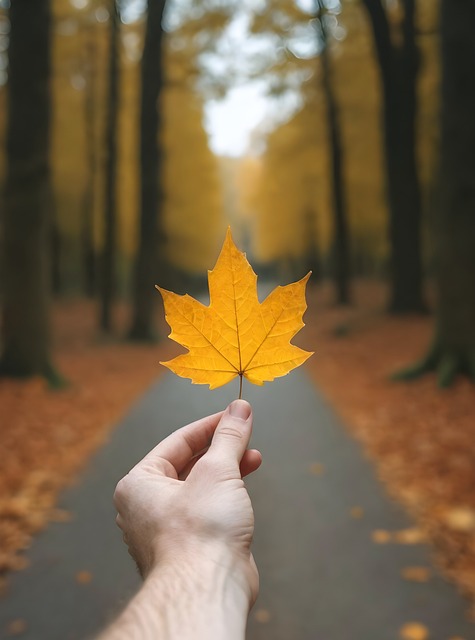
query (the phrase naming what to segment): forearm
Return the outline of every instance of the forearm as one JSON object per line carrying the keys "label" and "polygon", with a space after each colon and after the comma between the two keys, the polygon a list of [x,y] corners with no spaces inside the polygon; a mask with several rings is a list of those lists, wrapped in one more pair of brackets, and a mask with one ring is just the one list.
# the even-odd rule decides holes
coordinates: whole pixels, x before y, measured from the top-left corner
{"label": "forearm", "polygon": [[192,557],[190,561],[183,560],[159,566],[150,573],[139,592],[111,628],[102,635],[99,640],[185,640],[243,640],[245,636],[246,622],[249,609],[249,599],[244,585],[239,582],[235,564],[226,553],[209,559]]}

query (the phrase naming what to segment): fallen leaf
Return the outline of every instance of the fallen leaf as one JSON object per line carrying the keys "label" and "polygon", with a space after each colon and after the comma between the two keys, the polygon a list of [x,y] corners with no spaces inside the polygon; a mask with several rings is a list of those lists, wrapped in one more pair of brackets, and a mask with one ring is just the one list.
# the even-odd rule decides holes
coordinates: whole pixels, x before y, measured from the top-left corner
{"label": "fallen leaf", "polygon": [[271,618],[271,615],[269,611],[265,609],[259,609],[255,612],[254,616],[256,621],[264,624],[269,622]]}
{"label": "fallen leaf", "polygon": [[372,539],[375,543],[380,544],[386,544],[390,542],[391,540],[391,533],[385,530],[376,530],[372,532]]}
{"label": "fallen leaf", "polygon": [[8,624],[6,631],[8,636],[13,636],[23,634],[27,628],[27,624],[25,620],[21,619],[15,619]]}
{"label": "fallen leaf", "polygon": [[1,576],[0,577],[0,597],[4,596],[6,594],[7,590],[7,581],[5,577]]}
{"label": "fallen leaf", "polygon": [[236,248],[229,229],[214,270],[208,272],[210,305],[206,306],[188,295],[181,296],[157,286],[162,296],[165,308],[166,319],[172,330],[168,337],[187,348],[188,352],[162,364],[181,377],[190,378],[194,384],[208,384],[211,390],[221,386],[238,376],[258,385],[284,375],[307,360],[313,354],[289,343],[291,339],[304,325],[302,317],[306,309],[305,290],[310,273],[298,282],[275,288],[261,304],[257,295],[257,277],[244,254]]}
{"label": "fallen leaf", "polygon": [[78,572],[75,577],[77,583],[80,584],[88,584],[92,581],[92,577],[93,577],[91,572],[84,570]]}
{"label": "fallen leaf", "polygon": [[318,476],[323,474],[324,472],[324,465],[320,463],[312,463],[309,468],[309,470],[312,475],[316,475]]}
{"label": "fallen leaf", "polygon": [[423,583],[428,581],[431,576],[431,572],[429,568],[418,566],[411,567],[405,567],[401,572],[402,577],[406,580],[410,581]]}
{"label": "fallen leaf", "polygon": [[456,637],[450,637],[449,640],[463,640],[465,639],[459,636],[454,636]]}
{"label": "fallen leaf", "polygon": [[427,541],[427,537],[424,531],[420,529],[416,528],[409,528],[398,531],[393,534],[395,543],[410,545],[423,543]]}
{"label": "fallen leaf", "polygon": [[357,506],[351,508],[350,513],[351,517],[355,519],[360,519],[363,517],[364,513],[363,509],[361,507]]}
{"label": "fallen leaf", "polygon": [[400,630],[400,637],[404,640],[428,640],[429,636],[429,632],[427,628],[423,625],[419,623],[415,622],[411,622],[404,625]]}
{"label": "fallen leaf", "polygon": [[448,527],[455,531],[466,532],[470,532],[475,530],[475,511],[468,507],[458,507],[447,511],[444,515],[444,520]]}
{"label": "fallen leaf", "polygon": [[50,514],[50,520],[53,522],[63,523],[70,522],[73,518],[72,513],[66,510],[57,508],[52,510]]}

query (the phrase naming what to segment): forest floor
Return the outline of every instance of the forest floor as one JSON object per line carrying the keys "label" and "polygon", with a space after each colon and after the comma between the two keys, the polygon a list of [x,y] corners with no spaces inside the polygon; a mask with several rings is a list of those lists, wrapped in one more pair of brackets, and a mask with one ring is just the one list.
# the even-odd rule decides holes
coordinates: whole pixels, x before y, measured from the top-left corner
{"label": "forest floor", "polygon": [[[391,318],[384,314],[384,286],[366,282],[355,286],[356,305],[342,310],[331,305],[331,289],[325,286],[310,290],[305,332],[295,342],[316,352],[308,362],[307,370],[332,403],[352,434],[361,442],[389,493],[405,506],[419,524],[412,534],[430,540],[435,551],[435,560],[446,575],[475,602],[475,388],[462,378],[451,388],[440,392],[432,375],[409,384],[390,382],[390,374],[420,358],[433,335],[431,317]],[[157,363],[175,352],[170,340],[153,347],[97,338],[95,308],[88,302],[59,303],[54,307],[55,363],[71,385],[60,392],[50,391],[40,379],[27,382],[0,381],[0,405],[2,409],[0,488],[0,592],[9,571],[24,568],[26,560],[21,551],[28,547],[32,536],[52,520],[66,520],[70,515],[55,508],[57,495],[64,486],[71,483],[95,450],[105,442],[124,411],[164,369]],[[374,542],[384,544],[398,543],[396,531],[374,531]],[[127,309],[118,309],[117,320],[118,335],[126,327]],[[410,579],[424,581],[428,576],[422,570]],[[169,333],[161,320],[160,335]]]}
{"label": "forest floor", "polygon": [[[325,394],[350,431],[362,444],[367,455],[374,461],[378,475],[390,494],[406,508],[418,523],[419,533],[432,544],[436,563],[442,571],[472,601],[475,614],[475,389],[468,380],[460,378],[449,390],[438,390],[433,374],[410,383],[392,382],[391,374],[417,361],[428,347],[432,337],[433,321],[431,317],[389,317],[383,313],[385,302],[385,289],[380,284],[358,283],[354,289],[356,305],[341,310],[332,305],[332,292],[328,286],[310,290],[304,340],[297,343],[317,352],[308,362],[307,369],[318,386]],[[395,532],[381,530],[374,533],[375,542],[390,544],[397,541]],[[421,572],[414,579],[424,580],[428,577]]]}
{"label": "forest floor", "polygon": [[[55,508],[58,492],[71,482],[96,449],[107,440],[109,434],[130,405],[163,370],[158,361],[168,357],[169,346],[164,341],[160,346],[132,344],[98,336],[96,328],[96,308],[91,302],[71,301],[55,305],[53,315],[53,333],[55,337],[54,364],[69,383],[63,390],[50,390],[42,379],[35,379],[27,382],[0,380],[0,403],[2,418],[0,453],[0,591],[5,588],[8,571],[23,569],[28,561],[20,552],[29,546],[32,536],[50,521],[68,519],[70,515]],[[124,335],[127,319],[127,309],[118,307],[116,315],[117,335]],[[164,325],[162,335],[167,335]]]}

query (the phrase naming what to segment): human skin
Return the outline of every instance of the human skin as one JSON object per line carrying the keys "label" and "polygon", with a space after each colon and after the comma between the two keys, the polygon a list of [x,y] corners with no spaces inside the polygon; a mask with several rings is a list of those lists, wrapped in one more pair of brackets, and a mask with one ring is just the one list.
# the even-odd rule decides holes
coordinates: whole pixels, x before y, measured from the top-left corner
{"label": "human skin", "polygon": [[114,496],[114,502],[118,512],[117,523],[144,579],[142,588],[111,627],[100,636],[100,640],[243,640],[249,611],[258,594],[258,573],[251,551],[254,522],[252,506],[242,478],[259,467],[262,459],[258,451],[248,449],[252,428],[252,409],[246,401],[236,400],[223,412],[202,419],[178,430],[159,444],[118,483]]}

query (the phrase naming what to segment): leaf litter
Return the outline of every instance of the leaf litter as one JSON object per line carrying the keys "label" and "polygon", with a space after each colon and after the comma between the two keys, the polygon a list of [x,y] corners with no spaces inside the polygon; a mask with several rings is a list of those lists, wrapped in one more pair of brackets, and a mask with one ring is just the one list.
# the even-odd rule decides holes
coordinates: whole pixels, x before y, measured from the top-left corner
{"label": "leaf litter", "polygon": [[387,295],[386,289],[378,283],[358,282],[355,286],[356,305],[350,308],[339,309],[334,306],[332,288],[327,285],[311,288],[308,294],[309,309],[301,343],[305,347],[318,346],[317,355],[306,363],[307,370],[332,403],[350,432],[360,441],[369,457],[374,461],[378,475],[390,494],[399,501],[416,521],[416,527],[398,533],[381,531],[373,533],[373,539],[380,543],[416,544],[427,541],[432,545],[436,565],[472,602],[472,613],[475,614],[475,414],[475,387],[466,379],[460,377],[450,389],[442,391],[437,388],[435,376],[429,375],[411,383],[395,383],[390,380],[391,374],[420,359],[432,340],[433,320],[429,317],[390,317],[384,313]]}
{"label": "leaf litter", "polygon": [[[98,447],[104,444],[123,413],[129,406],[160,374],[159,360],[174,352],[163,346],[140,345],[98,340],[95,327],[96,309],[92,303],[78,301],[55,304],[53,312],[54,332],[56,339],[54,359],[59,371],[69,380],[69,387],[59,391],[51,391],[42,379],[27,381],[0,380],[0,403],[2,418],[0,438],[0,582],[0,594],[6,591],[8,571],[24,569],[28,561],[22,552],[28,548],[33,535],[45,527],[49,521],[68,523],[75,515],[55,507],[59,491],[74,480],[81,468]],[[124,307],[117,309],[117,326],[125,330],[128,310]],[[161,326],[161,334],[165,335],[165,326]]]}

